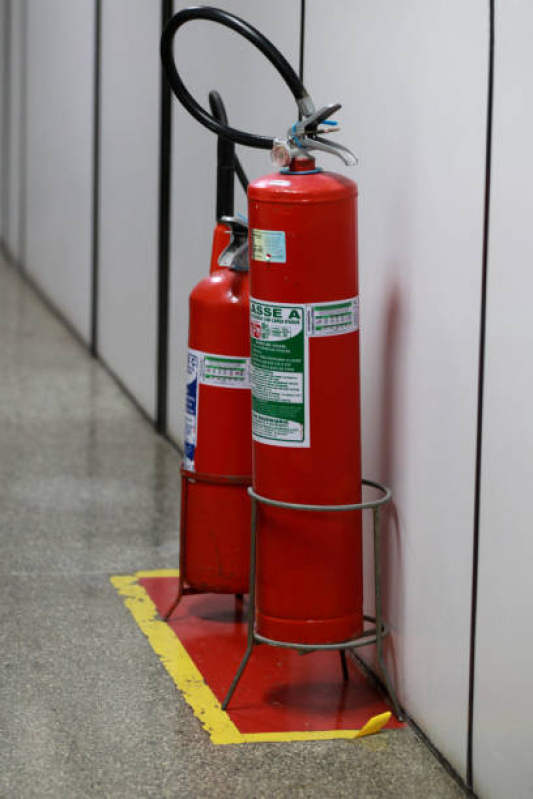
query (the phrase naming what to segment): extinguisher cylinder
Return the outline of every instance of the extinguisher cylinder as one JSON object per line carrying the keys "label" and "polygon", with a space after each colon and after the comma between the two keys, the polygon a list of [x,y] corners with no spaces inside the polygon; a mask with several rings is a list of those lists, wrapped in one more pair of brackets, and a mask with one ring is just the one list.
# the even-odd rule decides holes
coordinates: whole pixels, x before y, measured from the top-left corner
{"label": "extinguisher cylinder", "polygon": [[[361,502],[361,465],[359,321],[356,184],[342,176],[317,170],[311,158],[288,170],[259,179],[249,186],[249,222],[250,226],[253,488],[260,496],[300,504],[355,504]],[[309,512],[259,505],[257,521],[257,633],[274,640],[312,644],[341,642],[357,636],[363,629],[362,537],[360,512]]]}

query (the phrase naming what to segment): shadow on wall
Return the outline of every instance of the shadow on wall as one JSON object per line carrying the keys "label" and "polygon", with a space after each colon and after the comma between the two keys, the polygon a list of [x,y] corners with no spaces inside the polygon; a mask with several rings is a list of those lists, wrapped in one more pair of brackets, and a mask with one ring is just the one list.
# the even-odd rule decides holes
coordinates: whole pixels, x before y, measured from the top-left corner
{"label": "shadow on wall", "polygon": [[[400,285],[396,281],[389,286],[385,306],[385,328],[381,355],[382,381],[378,470],[380,475],[384,475],[393,492],[393,501],[383,514],[381,558],[383,610],[385,618],[391,624],[392,630],[404,627],[399,621],[402,615],[401,605],[403,594],[401,583],[401,525],[394,495],[394,487],[397,483],[398,463],[397,441],[398,435],[398,411],[399,397],[398,374],[400,359],[402,312],[402,299]],[[398,687],[398,675],[404,672],[402,667],[398,669],[397,658],[398,654],[394,634],[385,641],[385,649],[388,665],[394,685]]]}
{"label": "shadow on wall", "polygon": [[[398,383],[398,373],[400,358],[402,314],[402,299],[400,285],[396,281],[389,286],[384,305],[384,327],[379,362],[381,366],[381,393],[378,413],[376,418],[377,440],[375,469],[379,478],[393,490],[393,501],[381,510],[381,545],[382,603],[384,619],[390,624],[393,634],[384,641],[387,663],[394,685],[398,687],[398,676],[404,670],[397,665],[398,649],[395,639],[395,629],[401,629],[402,608],[401,565],[401,525],[394,494],[394,487],[397,483],[398,471],[397,453],[399,388]],[[366,514],[365,521],[365,613],[375,614],[372,534],[372,515]],[[364,659],[379,672],[375,647],[361,650]]]}

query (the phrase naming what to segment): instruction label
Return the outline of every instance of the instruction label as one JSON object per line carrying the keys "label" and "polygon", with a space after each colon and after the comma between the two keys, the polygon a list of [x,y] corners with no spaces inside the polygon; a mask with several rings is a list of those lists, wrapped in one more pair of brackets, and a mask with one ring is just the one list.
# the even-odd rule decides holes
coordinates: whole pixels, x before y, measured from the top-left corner
{"label": "instruction label", "polygon": [[359,329],[359,297],[354,297],[333,302],[296,305],[280,303],[268,303],[251,298],[251,369],[252,391],[252,435],[254,440],[276,446],[297,447],[310,447],[309,356],[309,338],[330,337],[351,333]]}
{"label": "instruction label", "polygon": [[251,389],[251,369],[250,358],[217,355],[189,349],[188,354],[186,396],[184,469],[191,471],[195,471],[195,454],[197,442],[198,424],[199,386],[204,385],[214,386],[222,388]]}
{"label": "instruction label", "polygon": [[251,351],[252,373],[252,433],[255,440],[277,445],[309,447],[307,341],[305,330],[305,306],[261,302],[251,299]]}
{"label": "instruction label", "polygon": [[270,231],[258,229],[252,229],[251,233],[252,251],[252,258],[257,261],[261,261],[271,263],[286,263],[286,239],[284,231]]}

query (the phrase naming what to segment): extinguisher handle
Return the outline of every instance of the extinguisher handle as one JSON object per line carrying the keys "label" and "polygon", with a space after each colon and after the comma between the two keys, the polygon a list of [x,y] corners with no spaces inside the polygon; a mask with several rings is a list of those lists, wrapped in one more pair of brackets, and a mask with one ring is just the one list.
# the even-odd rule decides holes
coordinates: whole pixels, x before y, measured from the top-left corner
{"label": "extinguisher handle", "polygon": [[172,89],[178,99],[195,119],[216,134],[224,138],[246,146],[263,149],[272,149],[275,138],[241,131],[219,121],[205,111],[187,90],[176,68],[173,51],[173,42],[176,33],[184,24],[193,20],[206,20],[218,23],[233,30],[251,42],[275,67],[291,91],[303,116],[308,116],[314,112],[314,105],[302,82],[287,60],[271,42],[258,30],[240,18],[221,9],[207,6],[197,6],[183,9],[172,17],[165,27],[161,40],[161,55],[163,66]]}

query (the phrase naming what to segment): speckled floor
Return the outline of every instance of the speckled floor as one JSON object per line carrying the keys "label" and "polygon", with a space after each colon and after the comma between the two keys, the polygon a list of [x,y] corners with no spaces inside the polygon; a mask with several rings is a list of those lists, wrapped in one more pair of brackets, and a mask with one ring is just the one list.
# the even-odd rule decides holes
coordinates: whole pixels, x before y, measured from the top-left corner
{"label": "speckled floor", "polygon": [[156,435],[107,374],[41,303],[10,267],[0,265],[0,799],[51,797],[229,797],[236,799],[267,797],[356,797],[360,799],[448,799],[465,795],[410,730],[392,731],[364,740],[216,747],[211,744],[109,582],[109,575],[177,565],[178,481],[179,456],[174,449]]}

